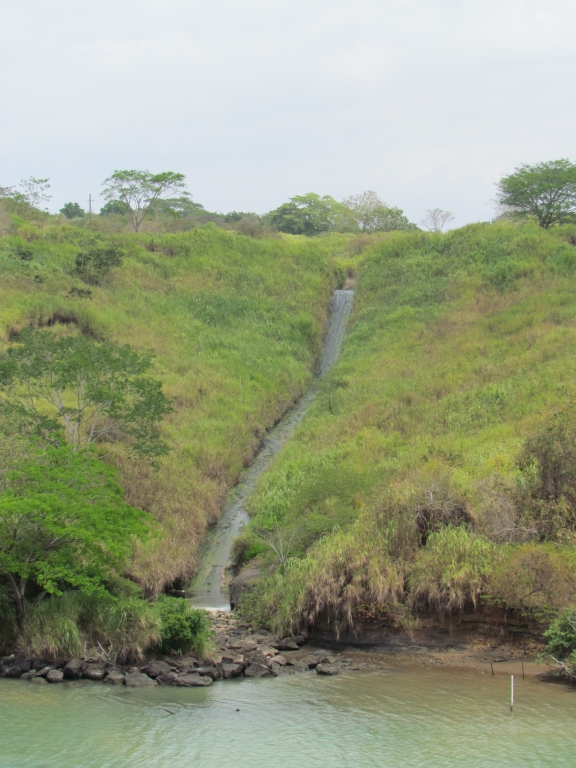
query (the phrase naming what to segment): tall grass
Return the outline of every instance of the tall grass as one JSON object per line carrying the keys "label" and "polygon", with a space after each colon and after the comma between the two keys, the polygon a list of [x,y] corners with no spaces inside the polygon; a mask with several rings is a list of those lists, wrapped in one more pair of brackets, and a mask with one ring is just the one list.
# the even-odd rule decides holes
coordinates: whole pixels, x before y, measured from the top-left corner
{"label": "tall grass", "polygon": [[95,595],[89,597],[77,592],[68,592],[60,596],[51,597],[29,604],[23,631],[19,640],[21,648],[29,655],[40,657],[60,657],[96,655],[112,661],[140,661],[150,647],[161,641],[161,626],[160,619],[153,605],[136,597],[102,598]]}

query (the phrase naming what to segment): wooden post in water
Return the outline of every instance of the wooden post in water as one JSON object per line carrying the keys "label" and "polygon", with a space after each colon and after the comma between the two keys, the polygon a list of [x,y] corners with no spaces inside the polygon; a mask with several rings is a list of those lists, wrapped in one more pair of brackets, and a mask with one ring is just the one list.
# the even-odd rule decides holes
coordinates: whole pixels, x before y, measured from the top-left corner
{"label": "wooden post in water", "polygon": [[514,701],[514,675],[511,675],[511,694],[510,707],[510,711],[513,711]]}
{"label": "wooden post in water", "polygon": [[524,665],[523,661],[522,664],[522,679],[525,680]]}

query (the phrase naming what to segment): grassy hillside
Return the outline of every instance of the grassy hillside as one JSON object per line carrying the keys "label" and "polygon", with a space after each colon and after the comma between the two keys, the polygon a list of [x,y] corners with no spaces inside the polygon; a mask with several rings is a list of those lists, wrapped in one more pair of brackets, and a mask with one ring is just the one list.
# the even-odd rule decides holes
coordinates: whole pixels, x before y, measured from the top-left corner
{"label": "grassy hillside", "polygon": [[[175,410],[161,427],[172,452],[155,467],[117,452],[109,459],[118,465],[127,501],[152,513],[162,524],[163,535],[137,557],[133,572],[152,590],[174,579],[187,577],[193,569],[196,548],[209,523],[216,518],[225,495],[255,451],[263,435],[304,389],[320,347],[323,325],[335,279],[327,250],[309,241],[256,240],[208,227],[177,235],[94,235],[120,245],[125,254],[123,263],[98,286],[87,287],[75,273],[75,259],[90,233],[70,226],[44,226],[22,223],[17,237],[0,237],[0,343],[7,344],[24,326],[52,327],[55,332],[64,327],[141,350],[153,350],[156,356],[153,374],[163,382],[165,393],[174,398]],[[91,297],[70,295],[72,289],[91,290]]]}
{"label": "grassy hillside", "polygon": [[[353,316],[341,360],[323,384],[323,393],[262,481],[252,505],[254,531],[237,544],[238,556],[271,555],[257,535],[259,528],[276,529],[286,542],[294,533],[293,556],[286,570],[261,585],[244,609],[281,632],[296,626],[307,616],[328,615],[337,623],[352,623],[357,615],[389,615],[406,622],[419,611],[461,611],[480,604],[495,604],[518,613],[542,616],[563,608],[576,593],[576,562],[572,464],[562,465],[576,424],[572,397],[576,367],[576,232],[572,227],[545,231],[531,224],[520,227],[505,224],[473,225],[442,235],[394,235],[362,253]],[[552,492],[545,472],[562,475]]]}

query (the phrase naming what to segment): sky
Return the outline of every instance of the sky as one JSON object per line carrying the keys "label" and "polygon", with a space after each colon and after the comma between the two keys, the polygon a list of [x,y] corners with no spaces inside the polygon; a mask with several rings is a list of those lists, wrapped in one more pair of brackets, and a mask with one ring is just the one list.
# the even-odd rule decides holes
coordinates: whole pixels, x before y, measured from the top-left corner
{"label": "sky", "polygon": [[0,0],[0,186],[11,186],[30,176],[50,178],[53,212],[70,200],[86,206],[90,192],[99,210],[103,180],[117,169],[184,172],[192,198],[210,210],[267,212],[297,194],[316,192],[340,199],[371,189],[418,223],[425,209],[439,207],[455,214],[453,227],[494,217],[495,181],[519,165],[564,157],[575,160],[576,3],[570,0],[227,0],[100,0],[91,4],[68,0]]}

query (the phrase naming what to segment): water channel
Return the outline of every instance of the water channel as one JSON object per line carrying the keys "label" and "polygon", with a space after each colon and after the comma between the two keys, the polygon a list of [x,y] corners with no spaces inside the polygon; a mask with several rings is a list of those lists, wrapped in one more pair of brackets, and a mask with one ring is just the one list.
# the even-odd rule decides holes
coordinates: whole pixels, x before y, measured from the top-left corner
{"label": "water channel", "polygon": [[509,678],[472,671],[393,666],[377,671],[348,673],[324,679],[313,673],[273,679],[228,681],[205,689],[158,688],[142,690],[85,682],[38,686],[27,682],[0,679],[0,768],[291,768],[530,768],[572,768],[576,763],[576,690],[571,687],[518,679],[514,712],[508,712]]}
{"label": "water channel", "polygon": [[200,553],[200,561],[198,573],[188,591],[192,604],[197,607],[224,610],[230,610],[229,590],[227,585],[228,569],[233,542],[249,519],[246,505],[255,488],[256,482],[269,465],[272,459],[289,437],[318,393],[320,380],[330,369],[338,357],[352,305],[353,290],[338,290],[334,292],[327,325],[322,356],[314,379],[298,402],[267,435],[260,450],[251,465],[243,474],[240,481],[230,493],[220,519],[208,537],[206,543]]}

